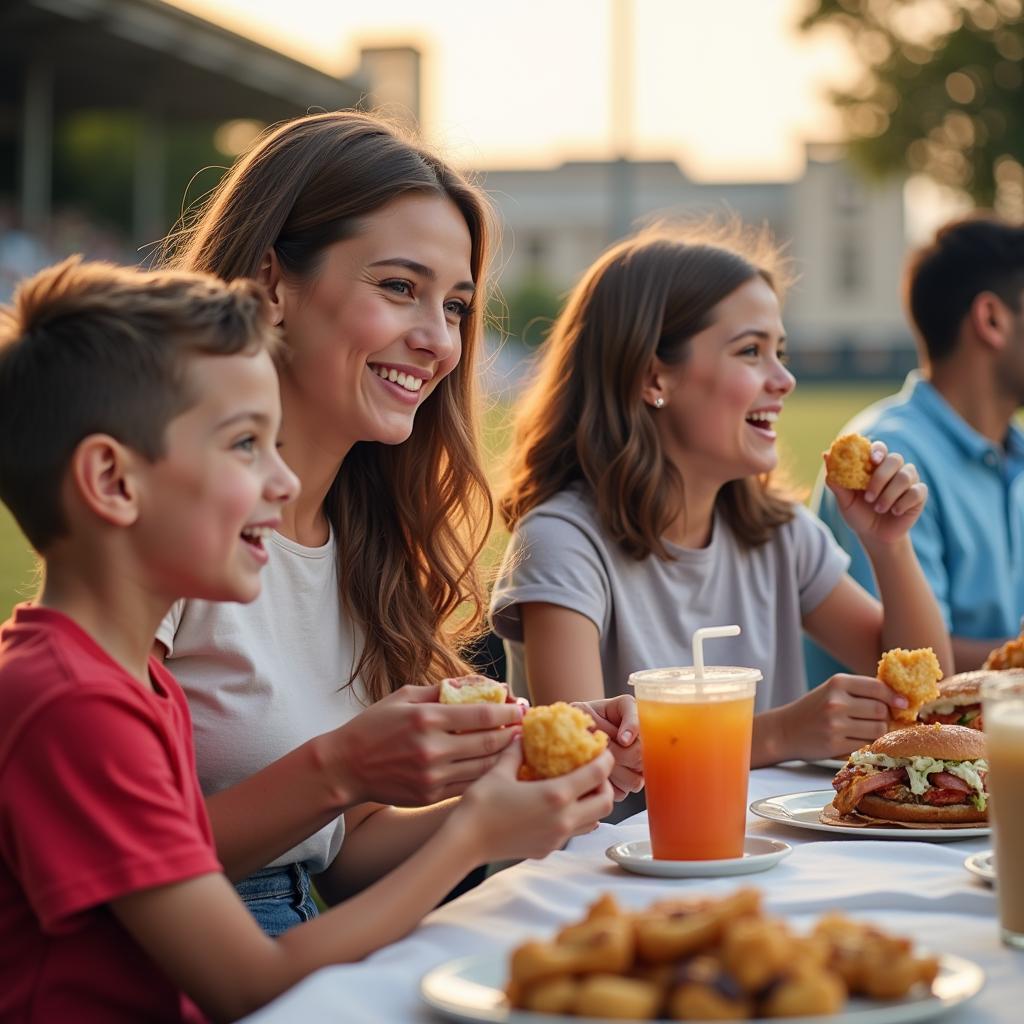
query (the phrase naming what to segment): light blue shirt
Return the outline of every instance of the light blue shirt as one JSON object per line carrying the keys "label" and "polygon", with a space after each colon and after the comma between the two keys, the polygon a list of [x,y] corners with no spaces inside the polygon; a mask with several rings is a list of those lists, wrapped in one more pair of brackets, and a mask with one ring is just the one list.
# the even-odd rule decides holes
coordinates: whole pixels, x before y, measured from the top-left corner
{"label": "light blue shirt", "polygon": [[[930,491],[926,506],[911,532],[913,547],[941,608],[947,627],[954,636],[1001,641],[1019,633],[1024,607],[1024,431],[1012,424],[1001,448],[969,426],[930,383],[913,370],[900,392],[865,409],[842,432],[857,432],[882,442],[914,464]],[[811,505],[851,557],[849,574],[874,595],[878,592],[866,553],[839,513],[835,498],[819,477]],[[807,639],[806,656],[809,683],[815,685],[844,668]]]}

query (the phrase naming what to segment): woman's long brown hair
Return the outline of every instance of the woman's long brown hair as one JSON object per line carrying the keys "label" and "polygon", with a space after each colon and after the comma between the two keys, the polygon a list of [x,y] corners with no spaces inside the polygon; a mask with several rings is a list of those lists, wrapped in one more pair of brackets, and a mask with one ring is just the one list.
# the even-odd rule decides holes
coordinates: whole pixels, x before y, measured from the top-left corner
{"label": "woman's long brown hair", "polygon": [[467,670],[458,651],[480,631],[486,598],[475,565],[491,527],[494,507],[480,461],[476,366],[482,331],[483,281],[489,246],[489,209],[481,193],[447,165],[378,118],[346,110],[304,117],[275,127],[230,169],[192,223],[170,237],[164,259],[175,268],[210,272],[227,280],[256,276],[264,255],[273,248],[288,279],[306,282],[315,276],[325,248],[356,233],[361,219],[400,196],[420,192],[447,196],[464,216],[471,238],[471,270],[480,296],[462,323],[461,361],[420,407],[410,439],[401,445],[358,442],[348,454],[325,499],[324,511],[334,531],[342,606],[360,625],[365,641],[354,675],[359,674],[372,701],[407,683],[430,683]]}
{"label": "woman's long brown hair", "polygon": [[[523,398],[517,414],[510,482],[499,507],[509,530],[534,507],[580,481],[594,500],[602,527],[636,560],[654,554],[665,560],[672,558],[661,537],[685,505],[685,480],[664,453],[649,408],[641,398],[644,377],[655,357],[672,366],[687,360],[690,339],[711,324],[714,307],[744,283],[759,275],[779,292],[783,266],[766,232],[745,232],[735,225],[705,226],[687,231],[656,226],[607,250],[587,272],[572,293],[544,345],[535,382]],[[715,504],[731,528],[746,545],[764,544],[777,526],[793,518],[792,503],[764,477],[733,480],[722,487]]]}

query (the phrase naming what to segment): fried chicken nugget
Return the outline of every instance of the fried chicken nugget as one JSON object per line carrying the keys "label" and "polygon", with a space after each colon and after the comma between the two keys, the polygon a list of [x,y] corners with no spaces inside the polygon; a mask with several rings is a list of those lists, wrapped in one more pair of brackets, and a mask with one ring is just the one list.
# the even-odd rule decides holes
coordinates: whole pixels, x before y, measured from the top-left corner
{"label": "fried chicken nugget", "polygon": [[636,917],[636,933],[637,953],[644,961],[651,964],[664,963],[698,953],[719,940],[730,923],[741,918],[760,915],[761,906],[760,892],[753,889],[740,889],[725,898],[694,906],[683,904],[676,910],[661,911]]}
{"label": "fried chicken nugget", "polygon": [[744,991],[752,993],[762,990],[771,980],[782,973],[786,967],[794,962],[796,951],[793,938],[780,922],[761,918],[745,918],[735,922],[728,927],[722,940],[721,953],[723,965]]}
{"label": "fried chicken nugget", "polygon": [[514,1006],[540,1013],[557,1014],[567,1014],[571,1012],[581,984],[574,978],[569,976],[562,976],[545,981],[530,988],[518,1002],[513,1002]]}
{"label": "fried chicken nugget", "polygon": [[663,990],[651,982],[614,975],[597,974],[587,977],[582,981],[576,994],[573,1010],[577,1016],[627,1020],[643,1020],[656,1018],[663,1000]]}
{"label": "fried chicken nugget", "polygon": [[721,962],[713,956],[699,956],[680,966],[677,973],[677,984],[669,998],[668,1009],[673,1018],[679,1020],[734,1020],[745,1019],[752,1016],[753,1005],[732,977],[723,971]]}
{"label": "fried chicken nugget", "polygon": [[879,999],[896,999],[904,996],[919,983],[931,984],[938,972],[938,960],[933,957],[918,958],[913,955],[910,942],[878,934],[872,943],[865,945],[862,955],[861,979],[857,990],[860,994]]}
{"label": "fried chicken nugget", "polygon": [[564,702],[558,702],[529,709],[523,717],[522,745],[524,762],[519,771],[519,779],[534,780],[563,775],[592,760],[604,750],[608,741],[607,735],[600,731],[591,731],[592,720],[585,712]]}
{"label": "fried chicken nugget", "polygon": [[873,470],[871,459],[871,442],[867,438],[857,434],[845,434],[836,439],[825,454],[827,481],[832,484],[853,490],[863,491],[867,489]]}
{"label": "fried chicken nugget", "polygon": [[890,709],[892,721],[914,723],[922,705],[939,697],[937,682],[943,678],[943,673],[934,651],[929,647],[912,650],[897,648],[883,653],[877,667],[877,678],[895,691],[906,697],[909,703],[906,709]]}
{"label": "fried chicken nugget", "polygon": [[823,1016],[837,1013],[844,1005],[847,993],[842,981],[836,974],[821,969],[807,968],[787,977],[772,989],[762,1003],[760,1009],[761,1015],[771,1018],[780,1017]]}
{"label": "fried chicken nugget", "polygon": [[555,947],[572,951],[572,970],[577,974],[604,973],[613,974],[624,973],[633,965],[635,954],[635,935],[632,922],[626,917],[605,917],[566,928],[561,931],[556,939]]}
{"label": "fried chicken nugget", "polygon": [[984,670],[1003,670],[1013,668],[1024,668],[1024,634],[1020,637],[1009,641],[990,652],[983,665]]}

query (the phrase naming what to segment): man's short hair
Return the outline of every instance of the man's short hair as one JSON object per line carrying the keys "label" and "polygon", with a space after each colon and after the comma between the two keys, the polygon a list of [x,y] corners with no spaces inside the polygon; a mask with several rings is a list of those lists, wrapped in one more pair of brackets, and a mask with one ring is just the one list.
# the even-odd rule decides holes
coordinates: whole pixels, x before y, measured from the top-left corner
{"label": "man's short hair", "polygon": [[198,399],[188,373],[188,358],[197,355],[230,355],[274,346],[277,336],[268,319],[268,300],[259,285],[243,279],[227,284],[210,275],[178,272],[145,272],[73,257],[22,282],[10,307],[0,307],[0,496],[36,550],[42,552],[68,529],[61,503],[61,487],[72,454],[84,437],[106,433],[154,462],[165,454],[165,431],[170,422]]}
{"label": "man's short hair", "polygon": [[1010,225],[987,214],[948,223],[938,231],[933,242],[914,253],[908,264],[905,282],[906,300],[910,316],[931,362],[940,362],[950,356],[956,348],[961,327],[975,298],[982,292],[995,293],[1013,312],[1020,312],[1024,278],[1024,227]]}

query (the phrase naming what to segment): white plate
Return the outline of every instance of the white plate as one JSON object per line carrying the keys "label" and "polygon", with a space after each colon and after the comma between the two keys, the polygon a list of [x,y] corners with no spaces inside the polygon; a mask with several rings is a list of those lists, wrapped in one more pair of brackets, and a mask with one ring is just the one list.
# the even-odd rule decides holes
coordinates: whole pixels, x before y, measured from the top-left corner
{"label": "white plate", "polygon": [[873,826],[869,828],[822,824],[819,819],[820,811],[832,801],[835,792],[831,789],[780,795],[755,801],[750,806],[750,811],[761,817],[795,827],[836,834],[846,834],[869,839],[890,838],[905,840],[933,840],[952,841],[990,835],[990,827],[984,826],[950,829],[934,828],[922,828],[910,829],[895,827]]}
{"label": "white plate", "polygon": [[964,866],[970,872],[991,885],[996,881],[996,870],[993,850],[988,850],[970,855],[965,859]]}
{"label": "white plate", "polygon": [[825,759],[812,760],[805,763],[809,765],[833,771],[838,771],[847,765],[848,759],[837,759],[827,758]]}
{"label": "white plate", "polygon": [[[420,994],[429,1006],[453,1020],[492,1024],[600,1024],[597,1019],[535,1013],[509,1009],[502,987],[507,977],[507,954],[493,952],[453,960],[432,970],[421,981]],[[899,1001],[880,1002],[857,998],[849,999],[844,1012],[826,1017],[777,1018],[771,1024],[905,1024],[932,1019],[969,1000],[980,990],[984,982],[984,973],[978,965],[960,957],[945,955],[940,958],[939,973],[929,992],[923,991]]]}
{"label": "white plate", "polygon": [[771,838],[745,837],[743,856],[739,858],[695,861],[661,860],[653,858],[650,841],[646,840],[614,844],[605,851],[607,857],[625,869],[635,873],[661,877],[680,878],[736,875],[760,872],[771,867],[793,850],[788,844]]}

